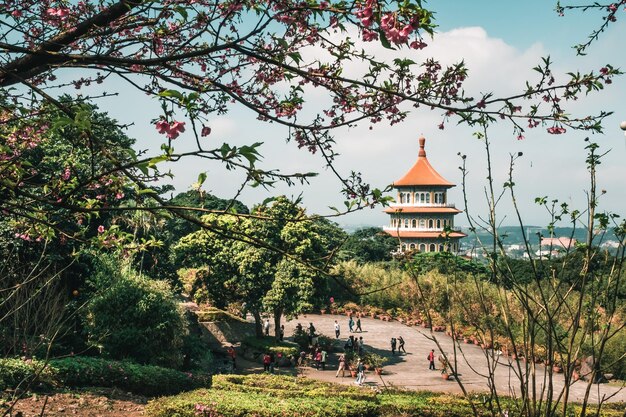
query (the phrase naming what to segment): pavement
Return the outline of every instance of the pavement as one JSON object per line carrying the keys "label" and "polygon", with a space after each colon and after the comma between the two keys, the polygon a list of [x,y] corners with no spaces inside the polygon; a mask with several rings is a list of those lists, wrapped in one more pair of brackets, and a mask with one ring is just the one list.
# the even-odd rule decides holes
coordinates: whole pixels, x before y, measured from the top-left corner
{"label": "pavement", "polygon": [[[488,356],[496,357],[497,362],[491,361],[494,375],[495,387],[500,395],[518,395],[520,391],[518,373],[520,368],[525,373],[526,364],[495,353],[470,344],[454,344],[452,338],[441,332],[430,333],[430,329],[419,327],[410,327],[396,321],[387,322],[366,317],[361,319],[363,333],[352,333],[358,337],[362,335],[366,351],[377,353],[390,359],[385,365],[383,375],[378,376],[373,372],[366,372],[366,384],[375,387],[389,386],[402,387],[413,390],[422,390],[451,393],[461,393],[460,381],[468,392],[488,392]],[[305,329],[312,321],[317,332],[334,338],[334,323],[337,319],[341,329],[339,346],[343,346],[350,334],[348,330],[348,317],[341,315],[318,315],[308,314],[292,320],[284,322],[286,339],[289,340],[299,322]],[[432,348],[439,355],[440,351],[438,344],[452,362],[456,353],[459,381],[443,379],[440,370],[429,370],[428,354]],[[590,403],[597,403],[600,398],[606,398],[612,402],[626,401],[626,389],[616,383],[610,384],[593,384],[589,397]],[[333,353],[330,357],[325,371],[307,368],[303,371],[306,376],[321,380],[353,385],[354,381],[352,377],[335,377],[338,353]],[[570,385],[569,401],[582,401],[588,384],[582,380]],[[407,354],[392,356],[390,348],[390,338],[401,336],[405,339]],[[544,365],[538,364],[533,367],[536,377],[536,393],[540,393],[546,372]],[[555,374],[553,380],[555,392],[560,392],[564,384],[563,374]]]}

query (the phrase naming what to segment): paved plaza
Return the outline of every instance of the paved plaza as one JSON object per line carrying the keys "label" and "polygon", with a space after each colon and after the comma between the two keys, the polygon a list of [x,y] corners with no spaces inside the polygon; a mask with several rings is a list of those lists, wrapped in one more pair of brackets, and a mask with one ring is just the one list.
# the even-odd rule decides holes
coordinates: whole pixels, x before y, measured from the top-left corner
{"label": "paved plaza", "polygon": [[[440,371],[430,371],[427,356],[431,349],[439,352],[429,330],[421,327],[410,327],[395,321],[387,322],[366,317],[361,319],[363,332],[353,334],[363,337],[366,350],[381,354],[389,359],[384,368],[384,373],[380,378],[372,372],[367,373],[367,382],[371,385],[380,385],[387,384],[410,389],[460,393],[461,389],[455,380],[443,380]],[[487,369],[486,353],[477,345],[461,344],[457,349],[459,376],[467,391],[476,392],[487,391],[487,379],[483,376]],[[314,315],[310,314],[285,322],[285,335],[289,338],[299,322],[306,329],[311,321],[318,333],[334,338],[334,321],[337,320],[341,327],[341,346],[349,336],[347,317],[342,315]],[[515,373],[517,366],[507,357],[500,355],[495,370],[497,391],[503,395],[519,393],[519,383]],[[615,384],[593,384],[590,396],[590,402],[597,402],[599,397],[613,395],[610,401],[626,401],[626,390]],[[337,367],[337,354],[332,354],[326,372],[307,368],[304,374],[313,378],[348,384],[353,383],[353,379],[347,374],[346,378],[334,378]],[[392,356],[390,348],[390,338],[401,336],[406,340],[406,354]],[[570,387],[570,400],[577,401],[582,400],[588,383],[579,380]],[[452,359],[453,351],[452,338],[441,332],[436,332],[435,337],[448,356]],[[536,365],[537,381],[543,381],[545,370],[543,365]],[[564,382],[563,375],[555,375],[555,390],[561,390]],[[542,387],[536,387],[538,392]],[[522,362],[521,369],[525,367]]]}

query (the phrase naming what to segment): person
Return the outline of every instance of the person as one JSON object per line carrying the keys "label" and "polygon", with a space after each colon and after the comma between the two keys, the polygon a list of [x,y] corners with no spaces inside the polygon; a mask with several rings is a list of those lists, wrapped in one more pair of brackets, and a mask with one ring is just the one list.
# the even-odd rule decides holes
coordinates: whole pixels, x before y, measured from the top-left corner
{"label": "person", "polygon": [[397,339],[394,337],[392,337],[390,343],[391,345],[392,355],[396,356],[395,355],[395,354],[397,343]]}
{"label": "person", "polygon": [[274,373],[275,363],[275,356],[273,352],[270,352],[270,357],[269,372],[273,374]]}
{"label": "person", "polygon": [[325,370],[325,368],[327,357],[327,353],[323,348],[321,351],[321,364],[322,370]]}
{"label": "person", "polygon": [[233,369],[237,369],[236,364],[236,352],[233,345],[232,347],[232,345],[227,348],[227,353],[229,357],[230,357],[232,361]]}
{"label": "person", "polygon": [[356,324],[356,330],[354,331],[362,332],[361,326],[361,322],[360,317],[357,317]]}
{"label": "person", "polygon": [[264,334],[265,336],[269,336],[270,328],[270,323],[269,319],[266,319],[264,325]]}
{"label": "person", "polygon": [[317,370],[319,370],[321,365],[322,357],[321,351],[318,349],[316,349],[314,355],[315,366]]}
{"label": "person", "polygon": [[281,325],[279,334],[279,338],[281,342],[283,341],[284,337],[285,330],[284,325]]}
{"label": "person", "polygon": [[355,383],[358,385],[362,385],[365,379],[365,368],[363,363],[361,359],[359,359],[357,365],[357,377]]}
{"label": "person", "polygon": [[353,350],[353,342],[354,344],[353,336],[351,335],[346,342],[344,348],[346,351],[351,350]]}
{"label": "person", "polygon": [[436,370],[435,363],[435,353],[434,349],[431,349],[431,351],[429,354],[427,358],[429,362],[429,370]]}
{"label": "person", "polygon": [[343,352],[339,357],[339,362],[338,369],[336,373],[336,377],[340,376],[339,375],[340,370],[342,374],[342,378],[345,376],[346,360],[345,354]]}
{"label": "person", "polygon": [[308,330],[308,334],[309,344],[313,345],[313,337],[315,336],[315,332],[316,330],[312,322],[311,321]]}
{"label": "person", "polygon": [[300,324],[302,323],[297,323],[296,328],[297,333],[302,333],[303,329],[302,325]]}
{"label": "person", "polygon": [[359,356],[363,356],[364,352],[364,343],[362,335],[360,338],[359,336],[358,351]]}
{"label": "person", "polygon": [[352,333],[353,332],[354,322],[353,318],[350,315],[348,323],[349,329],[349,331]]}
{"label": "person", "polygon": [[352,349],[354,352],[358,352],[359,350],[359,341],[356,337],[352,337],[351,335],[352,341]]}
{"label": "person", "polygon": [[306,358],[307,354],[305,350],[301,351],[298,360],[298,366],[301,367],[305,366],[306,362]]}
{"label": "person", "polygon": [[340,335],[340,327],[337,320],[335,320],[334,327],[336,338],[338,339]]}
{"label": "person", "polygon": [[268,353],[265,353],[263,357],[264,372],[270,372],[271,357],[270,356]]}
{"label": "person", "polygon": [[404,340],[401,335],[400,337],[399,335],[398,340],[399,345],[398,347],[398,351],[399,355],[401,350],[402,351],[405,353],[406,353],[405,346],[404,348],[405,342]]}

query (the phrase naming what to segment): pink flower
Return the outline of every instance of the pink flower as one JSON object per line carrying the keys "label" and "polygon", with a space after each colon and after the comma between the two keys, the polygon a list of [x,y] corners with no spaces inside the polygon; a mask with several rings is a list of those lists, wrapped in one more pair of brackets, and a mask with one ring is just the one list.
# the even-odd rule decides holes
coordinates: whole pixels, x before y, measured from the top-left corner
{"label": "pink flower", "polygon": [[169,131],[170,127],[169,123],[168,122],[164,120],[161,120],[156,123],[156,129],[158,133],[163,134],[167,133]]}
{"label": "pink flower", "polygon": [[363,32],[363,40],[367,42],[368,42],[379,39],[378,38],[378,33],[374,31],[368,29],[364,29]]}
{"label": "pink flower", "polygon": [[105,229],[103,225],[100,225],[97,230],[98,230],[98,233],[104,233]]}
{"label": "pink flower", "polygon": [[69,167],[66,167],[63,173],[62,178],[65,181],[69,180],[71,173]]}
{"label": "pink flower", "polygon": [[201,136],[204,137],[210,135],[211,131],[211,128],[207,126],[203,126],[203,127],[201,131]]}
{"label": "pink flower", "polygon": [[184,132],[185,130],[185,122],[180,122],[176,121],[170,125],[170,130],[174,130],[180,133]]}
{"label": "pink flower", "polygon": [[22,11],[18,10],[14,10],[11,14],[14,18],[18,18],[22,16]]}

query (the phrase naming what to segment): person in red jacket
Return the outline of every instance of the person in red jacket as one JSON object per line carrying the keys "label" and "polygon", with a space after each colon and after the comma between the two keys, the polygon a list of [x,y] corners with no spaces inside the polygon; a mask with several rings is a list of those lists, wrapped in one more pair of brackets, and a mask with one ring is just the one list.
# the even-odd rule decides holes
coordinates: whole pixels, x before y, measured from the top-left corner
{"label": "person in red jacket", "polygon": [[434,349],[431,349],[431,351],[428,356],[429,364],[429,370],[436,370],[435,365],[435,353]]}

